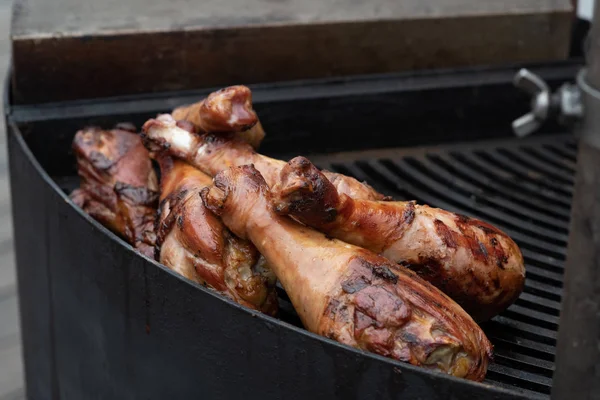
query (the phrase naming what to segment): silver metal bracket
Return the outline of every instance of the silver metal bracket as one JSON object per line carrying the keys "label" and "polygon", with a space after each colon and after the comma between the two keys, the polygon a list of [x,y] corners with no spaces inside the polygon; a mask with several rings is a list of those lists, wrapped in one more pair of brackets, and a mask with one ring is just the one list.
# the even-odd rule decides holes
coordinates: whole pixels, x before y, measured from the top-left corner
{"label": "silver metal bracket", "polygon": [[557,118],[561,124],[570,126],[583,117],[583,105],[581,97],[581,92],[578,86],[574,84],[568,83],[563,84],[554,94],[545,81],[537,75],[526,69],[522,69],[514,76],[514,85],[532,96],[530,112],[513,121],[512,126],[513,130],[517,136],[524,137],[529,135],[539,129],[543,123],[551,118]]}

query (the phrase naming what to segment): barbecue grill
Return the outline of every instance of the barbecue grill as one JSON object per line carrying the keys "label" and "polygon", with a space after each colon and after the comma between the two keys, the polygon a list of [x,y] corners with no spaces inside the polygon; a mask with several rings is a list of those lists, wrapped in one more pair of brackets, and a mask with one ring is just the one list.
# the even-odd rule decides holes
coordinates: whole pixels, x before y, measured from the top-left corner
{"label": "barbecue grill", "polygon": [[[136,253],[133,248],[73,205],[67,196],[79,183],[70,146],[75,131],[86,125],[112,126],[119,121],[131,121],[139,127],[145,120],[178,105],[194,102],[213,90],[161,91],[94,98],[81,88],[74,88],[68,97],[40,104],[47,92],[35,92],[30,82],[19,92],[19,71],[13,71],[5,100],[24,351],[28,397],[33,398],[235,398],[288,399],[327,398],[542,399],[551,396],[556,353],[566,365],[574,365],[568,335],[558,340],[560,310],[574,297],[563,298],[564,274],[579,146],[573,134],[553,120],[546,120],[534,137],[515,139],[509,123],[529,108],[529,98],[519,94],[512,84],[515,71],[524,66],[537,73],[553,90],[574,79],[584,61],[574,60],[492,67],[470,67],[432,71],[376,74],[252,84],[254,106],[267,133],[260,152],[284,159],[300,154],[306,155],[320,167],[356,177],[399,200],[412,200],[486,220],[508,233],[521,246],[527,267],[526,288],[516,303],[482,327],[495,347],[495,356],[484,383],[472,383],[347,347],[304,330],[283,289],[279,289],[281,312],[277,319],[248,310]],[[594,379],[593,367],[575,377],[559,367],[561,380],[554,381],[554,393],[562,393],[575,382]],[[597,319],[576,326],[593,335]],[[582,256],[576,269],[584,272],[588,264]],[[571,241],[580,237],[573,231]]]}

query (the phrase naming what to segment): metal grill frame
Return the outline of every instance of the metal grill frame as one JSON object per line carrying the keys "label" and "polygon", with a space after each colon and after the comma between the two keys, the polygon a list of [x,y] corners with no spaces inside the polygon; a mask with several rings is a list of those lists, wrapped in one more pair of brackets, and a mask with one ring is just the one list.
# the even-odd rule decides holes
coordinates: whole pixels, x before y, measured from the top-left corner
{"label": "metal grill frame", "polygon": [[[560,282],[561,262],[549,261],[548,254],[564,258],[565,229],[569,192],[563,185],[570,175],[545,159],[549,154],[521,159],[541,176],[550,176],[563,183],[543,182],[542,187],[525,186],[523,195],[553,190],[559,194],[544,213],[539,207],[535,211],[544,234],[520,227],[516,216],[502,223],[496,207],[511,207],[506,199],[479,196],[488,202],[484,217],[508,231],[523,248],[528,264],[528,289],[515,306],[485,329],[498,333],[498,343],[505,339],[507,328],[495,329],[494,324],[509,325],[516,320],[517,328],[534,335],[521,338],[520,347],[540,356],[536,359],[511,360],[509,353],[500,353],[500,362],[490,369],[490,383],[478,384],[448,377],[346,347],[283,322],[251,312],[203,288],[188,282],[156,263],[137,255],[130,247],[73,206],[47,172],[66,177],[73,164],[65,152],[76,129],[86,122],[110,126],[123,118],[139,123],[153,114],[202,96],[201,92],[16,107],[6,105],[17,259],[28,396],[33,397],[86,397],[92,394],[159,397],[197,394],[197,381],[184,377],[193,370],[201,374],[206,396],[234,397],[241,387],[261,398],[345,397],[350,396],[457,398],[489,397],[502,398],[543,398],[552,383],[549,374],[557,318],[544,311],[556,312],[561,290],[548,289],[548,282]],[[302,109],[303,104],[338,104],[348,108],[348,98],[362,98],[365,103],[380,95],[387,102],[417,110],[428,99],[418,94],[425,91],[431,97],[462,93],[466,99],[475,92],[507,87],[514,68],[499,70],[448,71],[439,73],[296,83],[255,88],[255,104],[268,132],[272,119],[291,105]],[[378,150],[378,157],[389,151],[390,163],[374,163],[372,151],[311,156],[321,166],[367,179],[376,186],[382,185],[364,174],[368,167],[395,185],[379,189],[441,207],[478,216],[478,205],[443,201],[443,187],[417,165],[428,154],[454,154],[435,145],[427,150]],[[520,362],[522,377],[532,373],[531,386],[523,392],[511,388],[503,362]],[[410,145],[440,142],[440,131],[415,140],[386,137],[385,131],[368,137],[378,143]],[[490,133],[462,121],[465,141],[507,136],[508,125]],[[546,79],[559,83],[571,77],[576,64],[543,66]],[[520,113],[528,105],[524,99],[494,118],[491,109],[484,116],[496,124],[512,112]],[[290,141],[298,153],[315,153],[315,141],[308,145],[299,133],[299,138]],[[413,178],[409,185],[398,184],[398,154],[407,154],[413,161],[402,159],[400,169]],[[513,152],[495,152],[496,161],[516,169]],[[326,151],[339,150],[335,131],[328,138],[318,137]],[[481,177],[469,177],[453,188],[463,194]],[[282,146],[281,137],[265,142],[266,152],[273,154]],[[158,366],[165,378],[153,380],[144,365]],[[418,185],[431,185],[438,198],[428,197]],[[480,145],[462,144],[456,147],[457,155]],[[356,167],[344,161],[359,157],[364,161]],[[482,110],[467,100],[463,109]],[[358,139],[364,126],[358,126],[351,134]],[[436,166],[436,171],[448,182],[447,172]],[[382,116],[386,124],[396,116],[392,113]],[[101,316],[107,316],[110,326],[100,325]],[[443,118],[451,120],[451,114],[439,109]],[[455,137],[461,129],[444,129]],[[354,120],[339,128],[346,133]],[[412,107],[403,99],[420,100]],[[209,352],[197,343],[211,343]],[[550,143],[565,139],[553,134]],[[523,303],[536,305],[537,311],[525,307]],[[560,227],[558,232],[548,231],[549,226]],[[536,343],[535,337],[542,337],[547,343]],[[102,348],[109,343],[117,345],[115,349]],[[517,318],[532,318],[534,325]],[[231,376],[233,366],[242,369]],[[469,161],[481,165],[481,158]],[[541,373],[526,372],[527,367]],[[352,143],[343,144],[353,150]],[[420,128],[411,126],[409,132]]]}

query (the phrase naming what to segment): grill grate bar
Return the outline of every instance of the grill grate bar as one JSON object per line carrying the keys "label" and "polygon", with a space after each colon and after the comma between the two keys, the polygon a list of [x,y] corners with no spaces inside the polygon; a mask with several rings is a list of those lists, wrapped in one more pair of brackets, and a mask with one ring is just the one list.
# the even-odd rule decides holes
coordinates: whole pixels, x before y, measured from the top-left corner
{"label": "grill grate bar", "polygon": [[554,301],[538,296],[525,292],[523,292],[515,304],[518,304],[531,309],[546,313],[550,315],[558,316],[562,305],[558,302]]}
{"label": "grill grate bar", "polygon": [[[532,226],[529,222],[522,226],[523,219],[516,218],[498,211],[498,208],[489,206],[484,198],[480,198],[475,194],[471,193],[469,197],[465,197],[465,192],[455,185],[453,186],[451,196],[446,195],[450,186],[447,182],[441,183],[434,180],[429,176],[416,169],[410,162],[410,158],[400,161],[382,160],[381,163],[394,174],[402,176],[409,182],[406,183],[415,187],[435,194],[446,201],[456,203],[457,206],[469,213],[477,212],[485,216],[484,218],[495,223],[499,222],[514,229],[519,229],[519,226],[529,234],[538,235],[539,227]],[[561,235],[551,230],[543,230],[544,236],[560,245],[566,243],[566,235]]]}
{"label": "grill grate bar", "polygon": [[558,316],[553,316],[530,309],[513,303],[507,310],[503,312],[503,316],[510,318],[514,320],[518,320],[548,329],[553,330],[558,330]]}
{"label": "grill grate bar", "polygon": [[502,324],[504,329],[510,329],[517,335],[532,340],[536,340],[555,347],[557,334],[555,330],[543,328],[521,321],[516,320],[502,314],[495,317],[493,321]]}
{"label": "grill grate bar", "polygon": [[[525,206],[521,202],[492,195],[479,185],[473,184],[467,180],[461,179],[456,174],[452,174],[455,170],[450,166],[441,167],[438,163],[432,161],[419,167],[429,169],[436,175],[444,179],[446,184],[456,190],[459,190],[471,198],[475,194],[474,200],[478,204],[485,204],[512,217],[519,218],[525,218],[535,225],[539,223],[542,228],[546,228],[563,234],[561,240],[565,240],[568,229],[568,221],[550,216],[546,213],[539,212],[535,209]],[[413,159],[408,159],[409,162]]]}
{"label": "grill grate bar", "polygon": [[532,265],[527,265],[527,277],[531,279],[536,280],[540,282],[543,282],[549,285],[558,287],[562,287],[562,274],[550,272],[544,269],[539,268]]}
{"label": "grill grate bar", "polygon": [[333,164],[332,167],[334,171],[352,176],[361,181],[365,181],[381,192],[385,193],[394,197],[394,199],[403,201],[418,200],[410,193],[402,187],[397,186],[389,187],[389,181],[380,178],[376,175],[365,171],[362,163],[351,164]]}
{"label": "grill grate bar", "polygon": [[575,155],[577,152],[577,144],[573,141],[567,141],[565,144],[565,148],[568,150],[572,151]]}
{"label": "grill grate bar", "polygon": [[[517,390],[524,396],[528,399],[533,400],[543,400],[548,399],[548,395],[522,388],[515,384],[505,383],[501,381],[495,381],[487,379],[485,382],[504,389],[513,390]],[[492,375],[496,374],[492,371]]]}
{"label": "grill grate bar", "polygon": [[541,375],[551,379],[552,377],[554,366],[552,362],[542,360],[518,353],[506,352],[494,357],[494,361],[498,364],[520,370],[524,370],[532,373]]}
{"label": "grill grate bar", "polygon": [[515,191],[512,184],[508,184],[498,177],[482,169],[474,169],[472,165],[464,164],[460,161],[452,158],[446,154],[426,155],[429,160],[439,165],[439,167],[450,172],[457,177],[465,181],[471,182],[474,186],[479,187],[482,192],[488,197],[497,197],[513,201],[526,210],[535,212],[539,214],[544,214],[556,221],[560,221],[565,224],[568,224],[570,215],[564,206],[557,206],[551,203],[546,203],[527,194],[519,191]]}
{"label": "grill grate bar", "polygon": [[558,288],[527,278],[526,279],[526,283],[525,292],[547,298],[547,299],[559,302],[561,301],[562,292],[562,288]]}
{"label": "grill grate bar", "polygon": [[500,329],[493,330],[492,326],[489,330],[486,326],[486,331],[489,331],[488,336],[495,346],[495,351],[496,355],[517,352],[528,355],[534,358],[554,363],[555,354],[555,350],[553,346],[547,345],[539,342],[513,335],[509,332],[500,332]]}
{"label": "grill grate bar", "polygon": [[550,394],[552,381],[551,379],[540,375],[521,370],[517,370],[498,364],[493,364],[489,366],[488,375],[491,380],[512,384],[534,391],[540,392],[544,394]]}
{"label": "grill grate bar", "polygon": [[561,149],[567,154],[569,154],[572,159],[575,160],[577,159],[577,145],[573,142],[571,143],[564,143],[562,146],[558,143],[550,143],[549,145],[556,148]]}
{"label": "grill grate bar", "polygon": [[512,196],[513,192],[525,194],[538,202],[545,207],[548,205],[554,205],[560,208],[564,211],[570,209],[570,194],[567,195],[549,190],[539,185],[539,183],[528,178],[523,179],[516,175],[507,171],[492,163],[483,161],[479,158],[469,153],[463,153],[451,152],[453,158],[459,160],[467,165],[474,170],[478,170],[497,180],[507,187]]}
{"label": "grill grate bar", "polygon": [[[359,165],[364,169],[366,165],[382,177],[378,180],[387,179],[387,188],[386,193],[392,192],[393,196],[400,191],[404,190],[412,194],[414,199],[423,204],[424,203],[450,211],[473,216],[477,215],[477,208],[467,209],[457,206],[455,201],[447,202],[448,198],[441,198],[437,192],[433,193],[426,188],[422,190],[403,180],[396,175],[401,171],[391,171],[382,164],[370,161],[363,165]],[[487,220],[496,225],[512,237],[519,245],[541,253],[551,254],[557,258],[564,259],[566,254],[564,246],[549,243],[542,239],[534,238],[525,233],[507,228],[506,225],[493,220]]]}
{"label": "grill grate bar", "polygon": [[524,152],[528,155],[542,162],[552,166],[554,169],[564,171],[562,172],[568,173],[572,180],[576,171],[576,165],[571,160],[567,160],[561,157],[557,157],[541,146],[540,148],[523,147],[522,150]]}
{"label": "grill grate bar", "polygon": [[572,195],[572,185],[556,181],[542,172],[530,169],[528,167],[521,165],[497,152],[487,151],[478,151],[473,153],[484,162],[497,164],[499,168],[501,168],[513,175],[513,179],[520,179],[528,181],[534,185],[536,185],[541,192],[549,196],[554,196],[561,195],[569,200]]}
{"label": "grill grate bar", "polygon": [[522,148],[520,152],[511,152],[504,149],[499,149],[497,152],[502,155],[502,157],[508,160],[513,161],[514,165],[519,165],[541,175],[545,178],[549,178],[559,184],[564,185],[572,190],[574,179],[573,175],[563,169],[558,169],[554,166],[539,160],[529,154],[525,153]]}
{"label": "grill grate bar", "polygon": [[527,264],[535,265],[541,268],[544,268],[555,272],[562,273],[564,269],[563,262],[553,257],[542,254],[535,252],[530,251],[527,249],[522,249],[523,255]]}
{"label": "grill grate bar", "polygon": [[549,144],[547,144],[540,147],[539,146],[539,150],[543,150],[542,149],[551,153],[555,156],[559,158],[562,162],[569,163],[573,168],[573,170],[576,170],[576,153],[569,151],[566,147],[561,147]]}

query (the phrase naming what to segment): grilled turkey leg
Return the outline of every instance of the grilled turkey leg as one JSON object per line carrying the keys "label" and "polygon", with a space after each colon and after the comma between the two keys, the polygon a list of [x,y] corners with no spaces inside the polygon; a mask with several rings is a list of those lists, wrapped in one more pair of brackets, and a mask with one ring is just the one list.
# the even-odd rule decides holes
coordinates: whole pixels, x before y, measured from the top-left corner
{"label": "grilled turkey leg", "polygon": [[132,125],[122,124],[111,130],[104,130],[93,127],[84,129],[76,133],[73,143],[73,148],[77,161],[77,168],[81,181],[80,188],[71,193],[71,199],[86,212],[101,223],[124,238],[141,252],[149,257],[153,257],[154,249],[154,225],[156,209],[158,201],[158,185],[148,152]]}
{"label": "grilled turkey leg", "polygon": [[212,183],[212,179],[197,169],[182,161],[173,159],[169,156],[160,154],[155,157],[159,163],[161,171],[161,199],[157,224],[157,258],[163,264],[191,280],[207,285],[243,305],[273,315],[277,313],[277,296],[275,290],[276,277],[264,264],[264,260],[252,244],[233,235],[213,213],[206,209],[199,195],[199,191]]}
{"label": "grilled turkey leg", "polygon": [[482,221],[431,207],[418,205],[413,202],[381,202],[353,199],[339,192],[307,158],[295,157],[282,170],[280,182],[273,187],[276,212],[288,215],[335,238],[366,248],[380,254],[394,262],[405,265],[449,295],[478,321],[486,320],[499,313],[515,301],[524,288],[525,272],[523,257],[516,243],[501,231]]}
{"label": "grilled turkey leg", "polygon": [[223,222],[237,235],[251,240],[268,261],[287,292],[295,308],[307,329],[346,344],[400,360],[473,380],[483,380],[491,353],[491,346],[485,335],[471,317],[447,296],[411,271],[367,250],[333,239],[274,212],[268,187],[261,175],[253,166],[239,166],[222,171],[214,179],[214,185],[204,189],[201,195],[207,207],[222,217]]}
{"label": "grilled turkey leg", "polygon": [[185,120],[194,124],[198,132],[236,132],[235,136],[247,142],[254,148],[258,148],[264,137],[265,133],[255,112],[252,107],[251,92],[248,87],[240,85],[228,87],[212,93],[205,99],[191,105],[177,108],[171,113],[176,120]]}
{"label": "grilled turkey leg", "polygon": [[[222,170],[231,166],[253,164],[260,172],[270,187],[278,181],[281,169],[285,166],[286,162],[264,156],[255,152],[250,145],[229,135],[218,135],[206,134],[198,136],[178,126],[177,122],[171,115],[165,114],[155,119],[150,119],[144,124],[143,130],[148,148],[164,149],[174,156],[183,159],[208,174],[213,176]],[[360,182],[353,178],[330,172],[324,172],[329,180],[333,183],[337,190],[354,198],[360,198],[376,200],[381,200],[385,197],[378,193],[368,185]]]}

